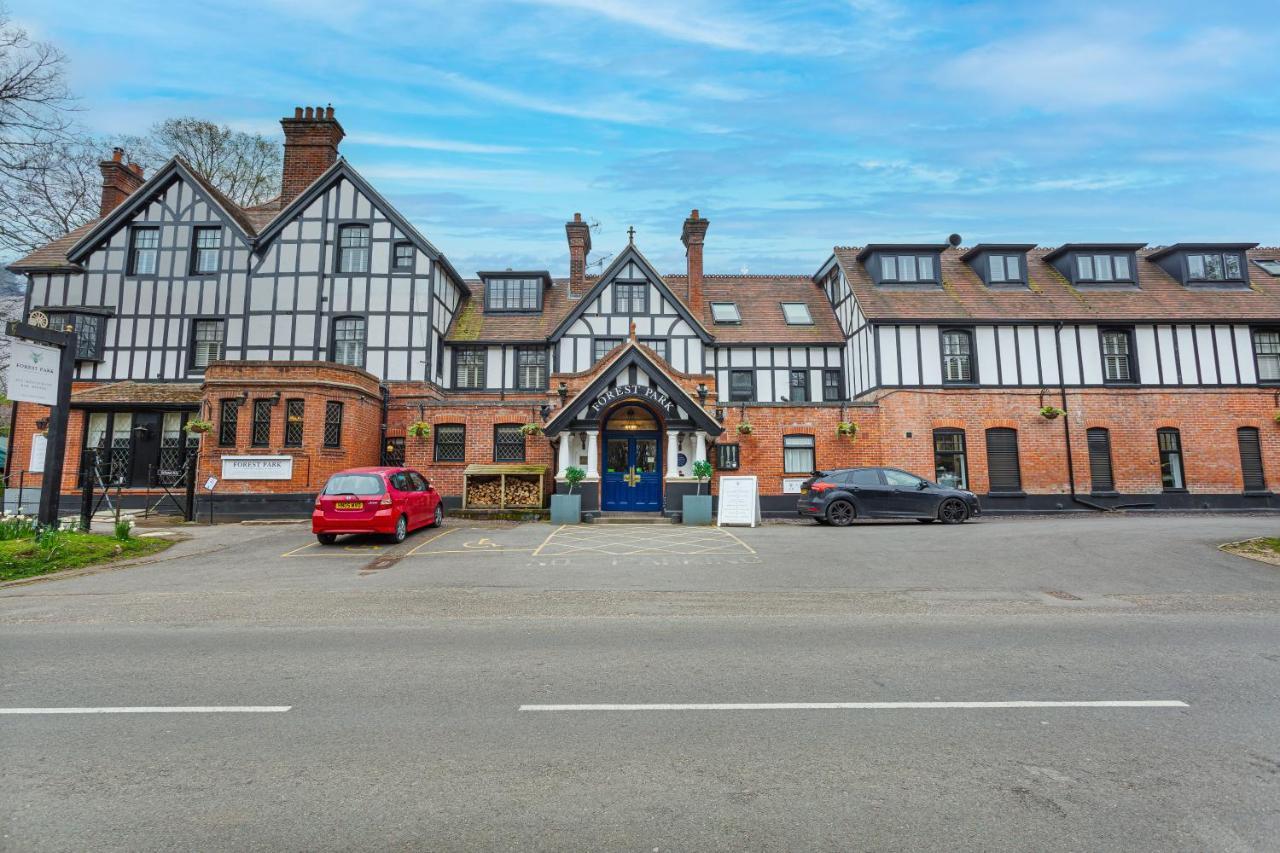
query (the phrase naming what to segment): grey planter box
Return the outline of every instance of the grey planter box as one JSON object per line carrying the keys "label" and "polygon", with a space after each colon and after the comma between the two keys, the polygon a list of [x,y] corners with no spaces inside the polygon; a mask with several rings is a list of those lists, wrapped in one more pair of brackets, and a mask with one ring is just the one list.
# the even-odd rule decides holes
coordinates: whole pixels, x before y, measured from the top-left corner
{"label": "grey planter box", "polygon": [[582,498],[581,494],[556,494],[551,496],[551,522],[557,524],[575,524],[581,522],[581,508]]}
{"label": "grey planter box", "polygon": [[682,523],[686,525],[709,525],[712,520],[712,495],[684,495],[682,503]]}

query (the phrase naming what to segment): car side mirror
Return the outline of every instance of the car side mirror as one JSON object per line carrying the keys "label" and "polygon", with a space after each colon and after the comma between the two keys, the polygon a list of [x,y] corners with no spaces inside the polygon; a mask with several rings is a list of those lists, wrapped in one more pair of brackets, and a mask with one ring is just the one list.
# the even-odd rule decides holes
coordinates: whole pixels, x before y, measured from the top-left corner
{"label": "car side mirror", "polygon": [[430,480],[425,480],[425,491],[433,491],[433,487]]}
{"label": "car side mirror", "polygon": [[924,490],[928,488],[930,484],[925,481],[921,481],[916,488],[919,490]]}

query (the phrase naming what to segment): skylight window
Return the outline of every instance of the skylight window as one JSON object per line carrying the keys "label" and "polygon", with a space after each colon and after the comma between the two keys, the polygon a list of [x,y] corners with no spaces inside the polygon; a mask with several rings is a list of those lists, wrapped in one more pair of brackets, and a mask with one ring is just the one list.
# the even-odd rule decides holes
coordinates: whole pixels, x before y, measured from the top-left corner
{"label": "skylight window", "polygon": [[727,324],[740,323],[741,319],[737,305],[733,302],[712,302],[711,307],[713,322],[720,324]]}
{"label": "skylight window", "polygon": [[1270,275],[1280,277],[1280,259],[1260,259],[1255,261],[1256,264]]}
{"label": "skylight window", "polygon": [[782,308],[785,320],[788,325],[812,325],[813,321],[806,303],[782,303]]}

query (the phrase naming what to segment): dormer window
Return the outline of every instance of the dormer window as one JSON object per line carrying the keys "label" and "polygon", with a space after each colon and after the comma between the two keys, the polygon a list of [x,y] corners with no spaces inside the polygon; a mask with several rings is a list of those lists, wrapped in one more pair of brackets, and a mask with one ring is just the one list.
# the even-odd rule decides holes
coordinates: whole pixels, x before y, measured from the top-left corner
{"label": "dormer window", "polygon": [[1133,287],[1137,285],[1136,252],[1146,244],[1112,244],[1065,244],[1046,254],[1043,259],[1054,266],[1072,285],[1105,287],[1112,286]]}
{"label": "dormer window", "polygon": [[1254,261],[1259,267],[1272,276],[1280,277],[1280,259],[1259,259]]}
{"label": "dormer window", "polygon": [[934,257],[925,255],[881,255],[880,260],[881,283],[931,283],[936,282]]}
{"label": "dormer window", "polygon": [[1015,255],[993,255],[988,255],[988,271],[991,282],[996,284],[1015,283],[1022,283],[1026,280],[1022,270],[1022,257]]}
{"label": "dormer window", "polygon": [[785,321],[789,325],[813,325],[813,320],[807,304],[803,303],[782,303],[782,309]]}
{"label": "dormer window", "polygon": [[1077,282],[1129,282],[1133,280],[1129,256],[1120,254],[1092,254],[1088,255],[1078,255],[1076,259],[1077,271]]}
{"label": "dormer window", "polygon": [[1163,270],[1186,286],[1203,285],[1211,286],[1240,287],[1246,284],[1246,265],[1245,250],[1253,248],[1257,244],[1198,244],[1180,243],[1160,249],[1148,255],[1149,260],[1159,265]]}
{"label": "dormer window", "polygon": [[543,294],[546,287],[550,285],[550,274],[542,271],[527,272],[523,271],[513,272],[509,270],[502,273],[492,272],[481,272],[477,274],[484,282],[484,299],[485,311],[490,313],[509,312],[534,312],[541,311],[543,306]]}
{"label": "dormer window", "polygon": [[710,302],[713,321],[717,324],[736,324],[741,322],[740,314],[737,306],[735,302]]}
{"label": "dormer window", "polygon": [[1035,246],[1031,244],[978,244],[965,252],[961,257],[979,276],[988,287],[1001,288],[1025,287],[1027,283],[1027,252]]}

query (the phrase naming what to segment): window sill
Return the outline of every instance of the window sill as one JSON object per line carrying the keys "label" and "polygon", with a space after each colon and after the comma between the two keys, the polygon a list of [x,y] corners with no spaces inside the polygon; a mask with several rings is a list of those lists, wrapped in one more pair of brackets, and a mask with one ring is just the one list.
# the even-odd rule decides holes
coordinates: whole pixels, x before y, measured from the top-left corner
{"label": "window sill", "polygon": [[1026,491],[1002,491],[994,492],[989,492],[983,497],[994,498],[1022,498],[1027,496]]}
{"label": "window sill", "polygon": [[1187,494],[1189,493],[1188,489],[1184,488],[1165,488],[1161,491],[1166,494]]}
{"label": "window sill", "polygon": [[1243,496],[1252,497],[1268,497],[1274,494],[1271,490],[1246,490],[1242,492]]}

